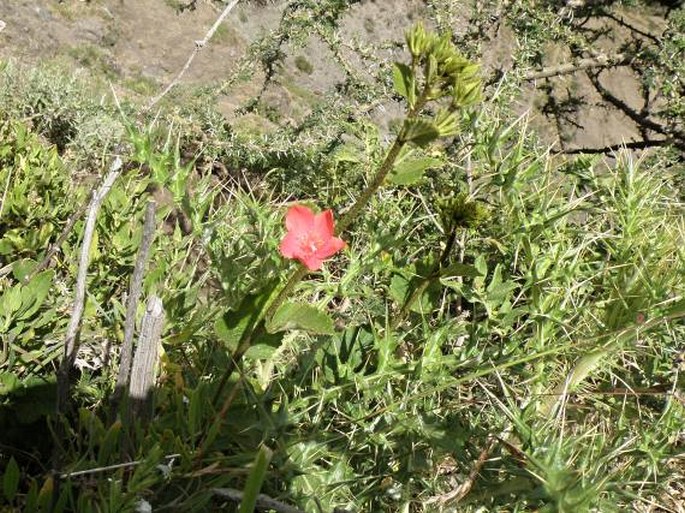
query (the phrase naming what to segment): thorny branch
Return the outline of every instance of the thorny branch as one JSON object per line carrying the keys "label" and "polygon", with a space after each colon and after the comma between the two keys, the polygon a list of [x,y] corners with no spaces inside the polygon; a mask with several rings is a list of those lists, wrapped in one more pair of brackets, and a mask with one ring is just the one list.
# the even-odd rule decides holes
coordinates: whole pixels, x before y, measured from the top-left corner
{"label": "thorny branch", "polygon": [[523,81],[532,81],[574,73],[578,71],[594,68],[603,68],[628,64],[631,59],[630,55],[623,53],[620,53],[610,56],[601,55],[596,57],[581,59],[576,62],[563,64],[529,72],[523,76]]}

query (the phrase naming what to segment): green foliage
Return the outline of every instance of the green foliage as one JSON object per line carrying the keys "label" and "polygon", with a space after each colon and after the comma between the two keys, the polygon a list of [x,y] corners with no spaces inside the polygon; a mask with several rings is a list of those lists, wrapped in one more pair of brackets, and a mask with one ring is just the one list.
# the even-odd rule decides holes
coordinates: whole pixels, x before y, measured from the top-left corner
{"label": "green foliage", "polygon": [[297,69],[304,73],[309,75],[309,74],[313,73],[314,69],[313,65],[303,56],[301,55],[295,58],[295,65]]}
{"label": "green foliage", "polygon": [[29,124],[38,135],[45,137],[48,142],[55,145],[60,154],[67,154],[72,160],[74,170],[86,165],[100,165],[103,154],[123,136],[123,129],[115,106],[101,102],[96,80],[90,80],[81,73],[65,74],[59,62],[42,65],[29,70],[12,63],[7,64],[0,73],[0,102],[3,119],[9,117]]}
{"label": "green foliage", "polygon": [[[626,153],[607,163],[598,158],[553,156],[539,144],[523,118],[512,117],[508,92],[483,91],[476,65],[458,51],[450,36],[434,34],[418,24],[406,34],[410,63],[381,66],[365,88],[350,73],[340,91],[328,95],[299,123],[280,126],[266,134],[238,130],[199,102],[151,120],[108,119],[125,137],[125,171],[108,194],[98,217],[69,411],[54,418],[55,371],[63,350],[83,229],[80,215],[46,270],[36,267],[78,207],[88,198],[86,185],[66,170],[74,163],[100,160],[78,142],[89,118],[73,90],[44,89],[44,75],[18,97],[3,96],[8,117],[0,128],[0,407],[2,507],[28,511],[140,511],[146,509],[253,511],[259,492],[307,511],[431,511],[471,474],[469,494],[446,507],[461,511],[629,511],[641,501],[665,504],[683,473],[676,463],[685,410],[672,390],[683,385],[674,359],[682,352],[685,227],[675,168],[661,155],[637,162]],[[167,316],[151,421],[112,417],[109,407],[118,355],[97,353],[99,345],[120,346],[125,316],[125,297],[141,237],[143,211],[152,196],[158,201],[157,230],[142,292],[161,296]],[[335,50],[338,21],[354,1],[299,1],[289,4],[277,31],[256,41],[243,66],[264,69],[271,81],[284,57],[315,32]],[[350,250],[326,262],[321,272],[305,273],[279,255],[285,205],[295,200],[334,210],[338,229]],[[407,105],[394,140],[368,119],[361,103],[388,100],[395,94]],[[532,19],[526,5],[513,7],[532,38],[519,62],[534,58],[544,41],[545,14]],[[48,135],[67,116],[69,136],[58,141]],[[239,504],[214,495],[222,487],[242,494]],[[49,472],[55,442],[62,460],[57,474]],[[34,108],[32,125],[21,122],[22,107]],[[61,113],[58,102],[81,108]]]}
{"label": "green foliage", "polygon": [[267,473],[269,463],[272,456],[272,451],[265,447],[261,447],[257,454],[255,461],[246,482],[243,497],[240,506],[239,513],[250,513],[254,511],[257,500],[257,497]]}

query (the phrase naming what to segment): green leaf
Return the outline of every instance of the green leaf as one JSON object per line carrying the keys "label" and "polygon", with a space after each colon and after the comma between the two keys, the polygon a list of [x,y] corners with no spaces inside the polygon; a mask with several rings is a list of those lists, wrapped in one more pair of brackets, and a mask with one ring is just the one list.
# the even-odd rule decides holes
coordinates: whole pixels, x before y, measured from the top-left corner
{"label": "green leaf", "polygon": [[337,150],[334,155],[334,161],[337,163],[344,162],[348,162],[357,164],[363,162],[363,157],[359,148],[354,145],[350,144],[346,144]]}
{"label": "green leaf", "polygon": [[668,309],[666,311],[666,316],[673,318],[679,318],[685,315],[685,299],[682,299],[674,304]]}
{"label": "green leaf", "polygon": [[230,314],[227,311],[227,313],[216,319],[214,326],[215,334],[226,344],[226,348],[231,351],[235,351],[237,349],[241,335],[248,321],[244,320],[241,324],[240,320],[236,321],[232,319]]}
{"label": "green leaf", "polygon": [[422,157],[417,159],[405,160],[397,163],[389,176],[389,180],[396,185],[410,185],[419,181],[427,169],[438,167],[444,163],[439,159],[428,157]]}
{"label": "green leaf", "polygon": [[0,298],[0,310],[3,311],[6,316],[8,316],[12,314],[21,308],[22,304],[21,297],[21,285],[15,285],[15,286],[5,291],[5,292]]}
{"label": "green leaf", "polygon": [[334,334],[334,325],[332,320],[327,314],[308,304],[287,302],[278,309],[271,319],[267,321],[267,332],[272,333],[280,331],[295,329],[300,329],[313,334]]}
{"label": "green leaf", "polygon": [[204,393],[204,388],[200,386],[189,394],[188,409],[188,430],[191,436],[195,436],[200,431],[203,409],[207,402]]}
{"label": "green leaf", "polygon": [[[109,428],[102,439],[98,453],[98,465],[103,466],[110,463],[110,459],[118,447],[122,426],[122,422],[118,419]],[[118,457],[118,452],[115,453]]]}
{"label": "green leaf", "polygon": [[27,276],[31,274],[37,265],[36,261],[29,259],[23,259],[17,261],[12,264],[12,271],[13,275],[17,281],[22,282]]}
{"label": "green leaf", "polygon": [[8,502],[13,500],[16,495],[20,478],[20,470],[14,458],[11,457],[5,469],[3,477],[3,493],[5,498]]}
{"label": "green leaf", "polygon": [[475,267],[471,265],[464,264],[458,263],[454,263],[445,268],[440,271],[440,276],[445,278],[454,277],[471,277],[482,276],[482,272]]}
{"label": "green leaf", "polygon": [[440,135],[439,129],[431,122],[424,119],[406,119],[402,131],[402,139],[407,142],[410,142],[422,147],[437,139]]}
{"label": "green leaf", "polygon": [[410,281],[404,276],[400,274],[394,274],[391,279],[389,290],[390,297],[398,304],[402,304],[406,299],[408,295]]}
{"label": "green leaf", "polygon": [[22,307],[16,316],[20,320],[26,320],[31,318],[39,309],[47,297],[53,281],[54,271],[48,270],[36,275],[22,290]]}
{"label": "green leaf", "polygon": [[49,511],[49,506],[52,500],[55,485],[53,476],[48,476],[44,482],[38,494],[38,504],[41,511]]}
{"label": "green leaf", "polygon": [[259,451],[248,476],[243,492],[243,496],[238,513],[253,513],[255,510],[257,499],[267,472],[272,456],[272,451],[263,445]]}
{"label": "green leaf", "polygon": [[0,375],[0,396],[12,394],[14,391],[20,387],[20,381],[15,374],[7,372],[2,372]]}
{"label": "green leaf", "polygon": [[511,292],[517,288],[516,283],[510,280],[504,281],[502,279],[502,265],[497,264],[490,282],[486,290],[488,294],[488,300],[501,304],[509,296]]}
{"label": "green leaf", "polygon": [[460,130],[459,123],[459,117],[458,112],[451,112],[446,109],[442,109],[436,116],[434,123],[439,132],[441,137],[446,137],[458,134]]}
{"label": "green leaf", "polygon": [[410,107],[415,106],[416,96],[415,79],[412,70],[406,64],[398,63],[394,63],[393,70],[393,83],[396,92],[406,99]]}
{"label": "green leaf", "polygon": [[223,316],[216,320],[214,326],[216,335],[224,342],[229,350],[234,351],[237,349],[243,336],[250,330],[252,330],[261,317],[261,314],[274,288],[275,283],[271,283],[266,286],[263,293],[256,295],[249,295],[244,298],[239,306],[236,310],[228,310]]}
{"label": "green leaf", "polygon": [[272,357],[277,348],[272,345],[268,344],[259,343],[253,345],[247,350],[245,354],[245,358],[252,360],[267,360]]}

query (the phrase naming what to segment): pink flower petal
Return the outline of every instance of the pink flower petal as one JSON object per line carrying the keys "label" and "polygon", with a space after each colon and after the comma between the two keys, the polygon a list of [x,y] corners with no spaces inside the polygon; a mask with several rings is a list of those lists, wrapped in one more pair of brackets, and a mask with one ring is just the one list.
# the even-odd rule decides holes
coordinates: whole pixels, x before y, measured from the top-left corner
{"label": "pink flower petal", "polygon": [[315,221],[315,215],[310,208],[300,205],[294,205],[287,211],[285,223],[288,231],[303,232],[307,232],[313,229]]}
{"label": "pink flower petal", "polygon": [[333,214],[331,210],[327,210],[319,214],[314,217],[314,224],[313,229],[318,236],[322,239],[326,239],[334,235],[334,227]]}
{"label": "pink flower petal", "polygon": [[297,234],[291,231],[289,231],[282,240],[279,248],[282,255],[287,258],[296,258],[300,251],[301,250],[299,242],[299,238]]}
{"label": "pink flower petal", "polygon": [[325,241],[324,245],[317,249],[316,256],[320,258],[325,259],[329,258],[342,249],[346,246],[346,243],[338,237],[331,237]]}
{"label": "pink flower petal", "polygon": [[316,254],[307,254],[305,255],[298,256],[298,260],[305,265],[308,269],[313,271],[321,269],[323,263],[323,259],[319,258]]}
{"label": "pink flower petal", "polygon": [[310,208],[300,205],[294,205],[287,212],[285,221],[287,232],[281,241],[278,249],[285,258],[297,259],[310,270],[318,270],[322,267],[323,261],[329,258],[346,246],[345,242],[339,238],[334,236],[334,222],[332,210],[328,210],[315,215]]}

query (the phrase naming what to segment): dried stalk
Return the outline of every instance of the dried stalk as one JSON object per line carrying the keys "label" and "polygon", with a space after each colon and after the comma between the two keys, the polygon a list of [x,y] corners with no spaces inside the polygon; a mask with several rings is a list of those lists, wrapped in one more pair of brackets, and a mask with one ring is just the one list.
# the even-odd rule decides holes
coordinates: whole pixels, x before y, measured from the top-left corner
{"label": "dried stalk", "polygon": [[78,346],[78,335],[83,312],[86,292],[86,282],[90,257],[90,250],[96,225],[97,215],[103,201],[121,172],[122,162],[120,157],[116,156],[107,174],[98,189],[93,191],[92,197],[88,208],[75,289],[75,297],[71,317],[64,344],[65,350],[64,356],[57,373],[57,393],[56,410],[58,416],[64,412],[69,396],[69,373],[75,362]]}
{"label": "dried stalk", "polygon": [[158,103],[169,91],[179,83],[190,67],[194,59],[197,55],[211,39],[218,28],[231,11],[237,4],[239,0],[233,0],[221,13],[213,25],[206,34],[203,40],[195,41],[195,46],[181,70],[159,95],[153,98],[147,107],[148,110]]}
{"label": "dried stalk", "polygon": [[471,490],[482,468],[488,459],[493,448],[496,438],[491,436],[475,462],[466,480],[460,486],[449,492],[429,500],[428,503],[438,503],[444,506],[449,504],[453,506],[463,499]]}
{"label": "dried stalk", "polygon": [[156,296],[151,296],[148,301],[146,311],[141,323],[141,331],[132,365],[129,392],[129,406],[130,410],[127,416],[130,420],[131,414],[144,420],[149,417],[151,404],[151,392],[154,384],[159,355],[160,342],[165,316],[162,300]]}
{"label": "dried stalk", "polygon": [[627,64],[631,58],[628,54],[621,53],[611,56],[606,56],[602,55],[597,57],[581,59],[573,63],[567,63],[538,70],[526,73],[523,77],[523,81],[533,81],[541,79],[550,78],[562,75],[571,74],[580,71],[595,68],[601,68]]}
{"label": "dried stalk", "polygon": [[127,308],[124,329],[124,338],[121,349],[120,362],[115,392],[112,401],[112,409],[116,410],[118,403],[129,384],[133,347],[133,340],[135,332],[136,313],[142,289],[144,274],[155,232],[155,221],[156,205],[155,201],[149,201],[146,209],[141,243],[135,264],[127,300]]}

